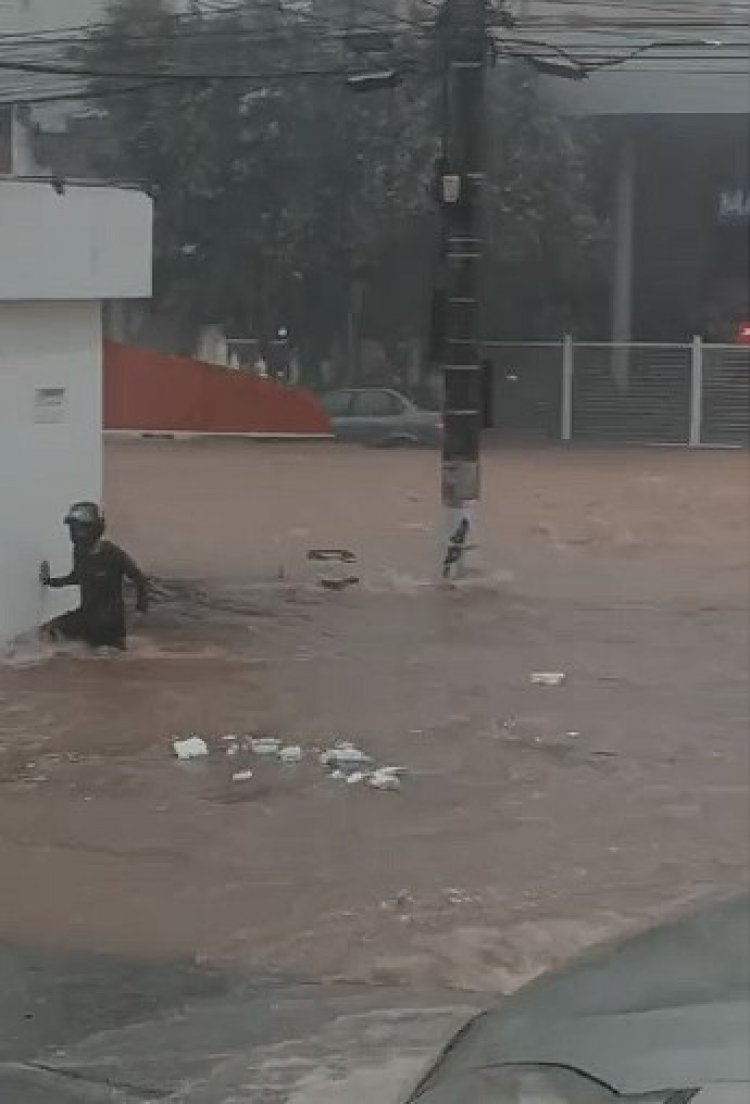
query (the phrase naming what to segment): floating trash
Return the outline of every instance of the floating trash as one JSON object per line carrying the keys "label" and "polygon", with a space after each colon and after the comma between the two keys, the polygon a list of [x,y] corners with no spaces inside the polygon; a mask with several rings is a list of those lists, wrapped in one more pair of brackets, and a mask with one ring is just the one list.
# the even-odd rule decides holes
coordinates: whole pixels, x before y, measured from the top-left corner
{"label": "floating trash", "polygon": [[262,756],[276,756],[278,755],[282,745],[279,739],[267,737],[255,738],[250,740],[250,748],[255,755]]}
{"label": "floating trash", "polygon": [[307,554],[308,560],[320,563],[323,567],[324,572],[318,579],[320,585],[325,589],[339,591],[358,584],[360,580],[358,576],[346,571],[345,567],[350,567],[358,561],[356,555],[348,549],[331,549],[310,549]]}
{"label": "floating trash", "polygon": [[332,590],[343,590],[349,587],[359,584],[360,580],[358,576],[351,575],[340,578],[328,577],[321,577],[319,581],[321,586],[325,589]]}
{"label": "floating trash", "polygon": [[248,769],[234,773],[232,776],[232,782],[239,783],[250,781],[253,777],[253,771]]}
{"label": "floating trash", "polygon": [[347,563],[351,564],[356,562],[356,555],[348,549],[310,549],[307,554],[308,560],[320,562],[332,562]]}
{"label": "floating trash", "polygon": [[208,756],[209,752],[208,746],[202,738],[193,736],[183,739],[173,739],[173,746],[174,752],[179,761],[186,761],[201,758]]}
{"label": "floating trash", "polygon": [[399,775],[390,768],[381,768],[374,771],[367,780],[368,785],[373,788],[384,791],[397,791],[401,789],[401,783]]}
{"label": "floating trash", "polygon": [[289,745],[279,749],[278,754],[279,759],[284,763],[299,763],[303,757],[303,752],[301,747],[296,745]]}
{"label": "floating trash", "polygon": [[566,682],[567,676],[564,672],[533,672],[530,677],[531,684],[552,687],[557,687],[562,685]]}
{"label": "floating trash", "polygon": [[373,762],[370,756],[349,743],[342,743],[331,749],[324,751],[319,758],[323,766],[336,768],[362,766],[370,766]]}

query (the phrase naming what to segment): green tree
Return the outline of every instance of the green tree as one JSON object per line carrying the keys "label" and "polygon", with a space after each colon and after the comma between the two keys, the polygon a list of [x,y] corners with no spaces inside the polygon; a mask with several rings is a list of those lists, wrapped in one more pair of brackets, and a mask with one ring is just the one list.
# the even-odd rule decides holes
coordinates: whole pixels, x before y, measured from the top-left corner
{"label": "green tree", "polygon": [[[89,71],[88,92],[106,107],[111,138],[100,150],[99,171],[149,181],[156,191],[155,282],[158,303],[195,324],[218,321],[237,333],[267,336],[283,322],[322,352],[344,331],[353,277],[364,288],[365,322],[373,337],[399,339],[424,332],[436,237],[430,183],[438,147],[440,82],[431,35],[400,26],[387,57],[403,60],[407,79],[400,88],[359,95],[350,90],[341,74],[356,62],[340,33],[342,25],[300,6],[247,3],[209,18],[174,13],[167,0],[118,0],[106,25],[95,29],[76,51],[75,63]],[[542,106],[533,78],[511,65],[499,68],[492,80],[488,140],[493,155],[488,222],[492,252],[488,273],[492,289],[502,289],[503,312],[518,319],[521,304],[509,289],[535,289],[524,309],[528,326],[549,297],[564,301],[567,314],[582,251],[590,251],[598,239],[581,147]]]}

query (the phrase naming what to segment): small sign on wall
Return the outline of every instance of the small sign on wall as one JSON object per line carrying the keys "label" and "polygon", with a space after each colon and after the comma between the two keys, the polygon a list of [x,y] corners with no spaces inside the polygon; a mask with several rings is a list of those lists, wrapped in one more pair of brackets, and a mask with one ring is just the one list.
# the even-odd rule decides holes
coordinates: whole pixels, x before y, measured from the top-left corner
{"label": "small sign on wall", "polygon": [[33,421],[37,423],[48,424],[60,423],[66,421],[66,414],[67,396],[65,387],[55,386],[47,386],[45,387],[36,387],[34,395]]}
{"label": "small sign on wall", "polygon": [[719,194],[718,215],[719,222],[740,223],[750,221],[750,188],[737,188],[732,190],[724,190]]}

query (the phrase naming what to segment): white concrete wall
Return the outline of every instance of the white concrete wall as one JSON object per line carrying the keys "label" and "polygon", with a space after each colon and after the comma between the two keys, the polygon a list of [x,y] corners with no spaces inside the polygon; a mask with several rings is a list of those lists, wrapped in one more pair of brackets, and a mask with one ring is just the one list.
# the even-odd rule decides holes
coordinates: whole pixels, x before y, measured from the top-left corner
{"label": "white concrete wall", "polygon": [[19,179],[0,179],[0,300],[83,299],[121,299],[151,296],[151,276],[152,200],[140,190],[127,188],[69,185],[59,192],[48,183]]}
{"label": "white concrete wall", "polygon": [[78,590],[44,591],[37,581],[39,562],[48,557],[54,574],[66,574],[70,566],[70,543],[62,520],[69,503],[81,499],[101,500],[101,304],[93,302],[0,302],[0,645],[78,603]]}

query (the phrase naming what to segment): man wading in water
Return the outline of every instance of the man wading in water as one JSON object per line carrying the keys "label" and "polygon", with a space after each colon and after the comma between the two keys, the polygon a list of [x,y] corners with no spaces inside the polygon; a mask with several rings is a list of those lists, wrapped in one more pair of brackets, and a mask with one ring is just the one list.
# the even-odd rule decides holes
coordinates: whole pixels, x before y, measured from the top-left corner
{"label": "man wading in water", "polygon": [[80,586],[80,607],[49,622],[42,630],[55,638],[82,641],[93,647],[110,647],[124,649],[126,645],[126,624],[123,582],[126,577],[134,583],[137,595],[136,609],[145,613],[148,608],[148,580],[130,557],[117,545],[102,539],[105,528],[105,521],[97,505],[91,502],[79,502],[72,506],[64,520],[69,529],[73,548],[73,567],[69,576],[51,577],[49,562],[43,561],[39,576],[42,584],[55,589],[70,586]]}

